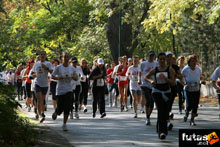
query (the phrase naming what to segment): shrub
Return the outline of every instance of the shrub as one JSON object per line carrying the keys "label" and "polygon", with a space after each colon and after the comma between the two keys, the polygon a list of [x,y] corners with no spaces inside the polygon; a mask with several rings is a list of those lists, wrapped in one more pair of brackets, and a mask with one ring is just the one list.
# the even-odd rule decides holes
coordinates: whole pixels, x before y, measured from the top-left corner
{"label": "shrub", "polygon": [[34,141],[34,138],[36,138],[37,132],[31,128],[33,127],[27,119],[18,115],[18,110],[17,112],[18,107],[22,107],[21,106],[15,99],[16,96],[14,87],[0,83],[0,146],[4,145],[13,146],[27,146],[31,145]]}

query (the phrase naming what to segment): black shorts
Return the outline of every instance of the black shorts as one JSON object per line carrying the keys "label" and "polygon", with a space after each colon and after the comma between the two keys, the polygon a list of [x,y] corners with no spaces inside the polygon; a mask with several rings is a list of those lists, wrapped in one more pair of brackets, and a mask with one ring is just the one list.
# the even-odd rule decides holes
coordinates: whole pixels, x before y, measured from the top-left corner
{"label": "black shorts", "polygon": [[56,97],[56,90],[57,82],[51,81],[50,86],[50,91],[52,95],[52,99],[54,100],[58,99]]}
{"label": "black shorts", "polygon": [[26,83],[26,89],[27,97],[30,98],[32,97],[31,87],[31,83]]}
{"label": "black shorts", "polygon": [[142,92],[143,93],[146,100],[146,105],[145,103],[146,107],[148,107],[153,108],[154,106],[154,101],[152,93],[152,89],[151,89],[147,87],[141,86]]}
{"label": "black shorts", "polygon": [[64,115],[69,115],[69,113],[72,108],[72,101],[73,93],[71,92],[69,92],[63,95],[57,95],[57,105],[56,112],[58,115],[62,114],[63,111],[64,113]]}
{"label": "black shorts", "polygon": [[34,102],[37,102],[37,99],[34,91],[32,91],[33,99]]}
{"label": "black shorts", "polygon": [[48,87],[40,87],[39,85],[35,84],[35,90],[34,88],[36,94],[37,93],[43,93],[41,94],[46,95],[48,90]]}

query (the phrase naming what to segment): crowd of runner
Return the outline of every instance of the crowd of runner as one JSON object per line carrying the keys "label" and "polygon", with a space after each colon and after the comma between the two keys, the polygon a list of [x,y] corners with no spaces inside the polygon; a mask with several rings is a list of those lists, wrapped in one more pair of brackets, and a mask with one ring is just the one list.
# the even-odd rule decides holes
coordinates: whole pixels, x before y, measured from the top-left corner
{"label": "crowd of runner", "polygon": [[[108,100],[109,107],[114,107],[119,108],[120,112],[126,111],[133,108],[133,118],[138,118],[138,106],[140,103],[141,113],[146,113],[146,126],[151,125],[150,117],[155,106],[157,110],[157,119],[156,130],[160,139],[165,139],[169,130],[172,130],[173,126],[172,120],[174,116],[172,112],[172,108],[175,98],[179,97],[179,114],[184,113],[183,122],[187,122],[190,113],[191,115],[189,122],[191,126],[196,126],[195,119],[198,115],[197,113],[200,97],[200,90],[202,78],[202,71],[199,64],[198,56],[192,55],[187,57],[181,56],[177,59],[171,52],[160,53],[156,56],[154,51],[149,51],[147,59],[141,59],[137,56],[130,58],[124,56],[118,58],[118,66],[114,61],[109,65],[104,63],[103,58],[95,59],[91,70],[86,59],[79,60],[75,57],[71,57],[68,53],[64,52],[61,58],[48,61],[47,56],[45,51],[41,51],[35,60],[30,60],[25,64],[19,64],[16,70],[6,70],[0,73],[0,82],[10,85],[16,86],[18,102],[25,99],[27,109],[30,113],[32,107],[37,119],[42,123],[45,119],[45,112],[47,109],[48,95],[52,94],[52,99],[54,111],[52,115],[53,120],[56,120],[57,116],[63,114],[63,130],[67,131],[67,122],[69,117],[79,119],[79,111],[83,109],[84,114],[88,112],[87,105],[88,95],[92,94],[92,117],[95,118],[98,109],[100,113],[100,118],[104,118],[107,115],[105,110],[106,104],[105,98]],[[218,80],[220,77],[220,67],[217,67],[210,78],[215,89],[220,93],[220,88]],[[220,101],[220,94],[217,94],[218,97]]]}

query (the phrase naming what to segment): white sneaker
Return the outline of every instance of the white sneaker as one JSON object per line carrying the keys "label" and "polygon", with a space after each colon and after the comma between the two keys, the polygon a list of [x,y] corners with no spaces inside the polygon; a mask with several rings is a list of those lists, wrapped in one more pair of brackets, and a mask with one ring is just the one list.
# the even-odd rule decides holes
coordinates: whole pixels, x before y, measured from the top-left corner
{"label": "white sneaker", "polygon": [[124,109],[127,113],[128,109],[126,106]]}
{"label": "white sneaker", "polygon": [[75,112],[75,118],[79,119],[79,115],[78,112]]}
{"label": "white sneaker", "polygon": [[71,111],[70,115],[70,119],[73,119],[73,113]]}
{"label": "white sneaker", "polygon": [[66,124],[63,124],[62,128],[64,132],[65,131],[68,131]]}
{"label": "white sneaker", "polygon": [[28,110],[29,113],[31,111],[31,107],[29,105]]}

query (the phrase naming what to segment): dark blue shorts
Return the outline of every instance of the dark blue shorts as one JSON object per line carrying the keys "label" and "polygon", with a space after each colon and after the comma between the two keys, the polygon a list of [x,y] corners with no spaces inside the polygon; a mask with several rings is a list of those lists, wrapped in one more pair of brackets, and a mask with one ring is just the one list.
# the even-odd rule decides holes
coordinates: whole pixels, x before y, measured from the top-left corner
{"label": "dark blue shorts", "polygon": [[35,90],[34,88],[35,93],[43,93],[41,94],[46,95],[48,90],[48,87],[40,87],[39,85],[35,84]]}

